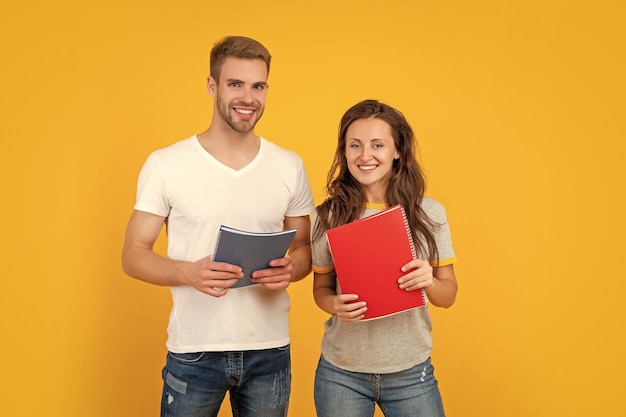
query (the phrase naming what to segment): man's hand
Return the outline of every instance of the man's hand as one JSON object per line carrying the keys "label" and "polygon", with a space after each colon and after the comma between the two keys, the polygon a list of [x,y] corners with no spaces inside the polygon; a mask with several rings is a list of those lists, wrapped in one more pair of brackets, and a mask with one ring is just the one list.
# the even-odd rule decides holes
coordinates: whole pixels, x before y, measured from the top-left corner
{"label": "man's hand", "polygon": [[228,288],[235,284],[239,278],[244,276],[241,267],[223,262],[214,262],[210,255],[197,261],[184,264],[183,269],[184,276],[182,284],[190,286],[203,293],[216,297],[220,297],[224,295],[228,292]]}
{"label": "man's hand", "polygon": [[262,284],[266,288],[274,290],[283,289],[287,288],[294,278],[295,269],[293,264],[293,260],[288,254],[284,257],[270,261],[270,267],[262,270],[254,271],[251,276],[253,282]]}

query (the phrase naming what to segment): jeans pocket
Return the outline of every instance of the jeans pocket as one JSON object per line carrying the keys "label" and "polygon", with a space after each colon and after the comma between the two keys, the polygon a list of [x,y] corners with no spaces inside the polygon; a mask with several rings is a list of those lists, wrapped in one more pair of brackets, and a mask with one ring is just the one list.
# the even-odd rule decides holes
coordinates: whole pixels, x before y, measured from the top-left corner
{"label": "jeans pocket", "polygon": [[205,356],[205,352],[186,353],[182,353],[168,352],[168,356],[173,359],[179,362],[184,363],[195,363],[200,361]]}

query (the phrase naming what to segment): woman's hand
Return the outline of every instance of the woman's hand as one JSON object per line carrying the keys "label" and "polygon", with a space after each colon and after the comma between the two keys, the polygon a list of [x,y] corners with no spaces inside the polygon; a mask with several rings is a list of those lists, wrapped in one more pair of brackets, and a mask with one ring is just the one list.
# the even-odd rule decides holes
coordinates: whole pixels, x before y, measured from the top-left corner
{"label": "woman's hand", "polygon": [[423,288],[428,289],[434,286],[435,282],[433,274],[433,268],[427,261],[416,259],[406,264],[401,268],[403,272],[410,271],[398,279],[399,287],[407,291],[414,291]]}
{"label": "woman's hand", "polygon": [[340,321],[349,322],[355,322],[361,320],[364,316],[364,314],[367,310],[366,302],[362,301],[355,301],[358,299],[358,295],[354,294],[341,294],[333,296],[333,304],[334,312]]}
{"label": "woman's hand", "polygon": [[340,321],[349,322],[355,322],[362,319],[367,308],[365,301],[356,301],[359,295],[353,294],[337,294],[336,281],[334,271],[327,273],[322,273],[314,272],[314,278],[313,293],[316,304],[325,312],[332,315],[336,315]]}

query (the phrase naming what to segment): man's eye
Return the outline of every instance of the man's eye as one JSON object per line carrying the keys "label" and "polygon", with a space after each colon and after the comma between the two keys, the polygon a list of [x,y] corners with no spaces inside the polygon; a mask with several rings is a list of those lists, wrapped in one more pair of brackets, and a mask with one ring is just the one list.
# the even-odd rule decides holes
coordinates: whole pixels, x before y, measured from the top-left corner
{"label": "man's eye", "polygon": [[239,85],[239,83],[233,82],[229,83],[229,86],[234,87],[238,87]]}

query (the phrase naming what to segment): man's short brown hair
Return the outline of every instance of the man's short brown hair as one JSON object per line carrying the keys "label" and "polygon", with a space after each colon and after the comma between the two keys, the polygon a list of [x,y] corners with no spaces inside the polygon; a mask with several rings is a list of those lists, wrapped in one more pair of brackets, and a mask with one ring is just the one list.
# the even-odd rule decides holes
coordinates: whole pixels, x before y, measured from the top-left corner
{"label": "man's short brown hair", "polygon": [[271,56],[268,50],[259,42],[251,38],[243,36],[228,36],[216,42],[211,51],[210,58],[210,74],[218,84],[222,65],[226,58],[231,57],[246,59],[260,59],[266,63],[268,75],[270,68]]}

